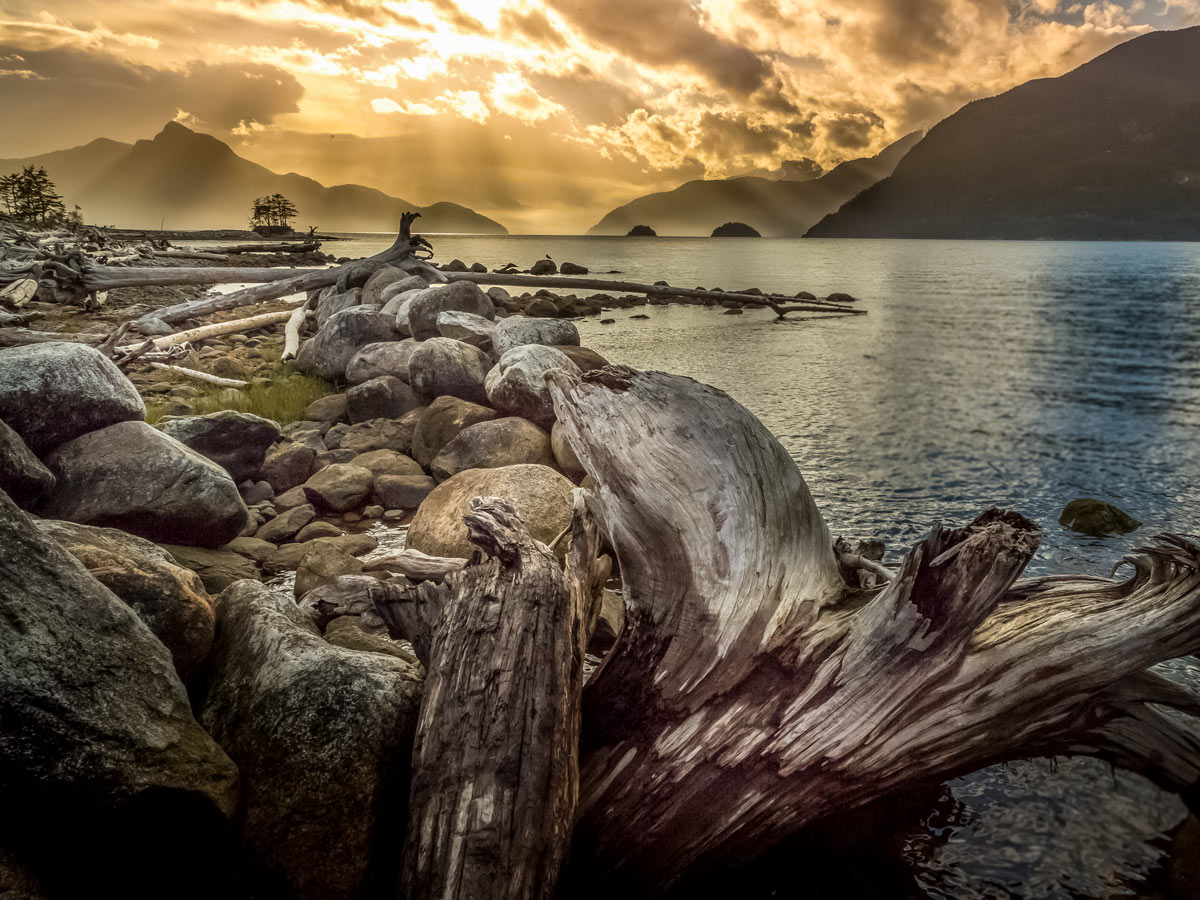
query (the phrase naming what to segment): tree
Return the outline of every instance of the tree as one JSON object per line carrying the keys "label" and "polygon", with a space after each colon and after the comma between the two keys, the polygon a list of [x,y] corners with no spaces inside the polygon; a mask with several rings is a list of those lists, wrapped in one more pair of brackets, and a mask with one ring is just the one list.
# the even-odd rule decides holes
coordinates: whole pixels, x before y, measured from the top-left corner
{"label": "tree", "polygon": [[50,179],[44,167],[35,167],[31,165],[24,167],[23,171],[0,178],[0,199],[4,204],[7,215],[21,222],[42,227],[58,224],[68,220],[63,199]]}
{"label": "tree", "polygon": [[253,230],[264,234],[285,232],[291,232],[290,220],[298,214],[298,210],[293,203],[279,192],[268,196],[255,198],[252,205],[252,213],[250,221]]}

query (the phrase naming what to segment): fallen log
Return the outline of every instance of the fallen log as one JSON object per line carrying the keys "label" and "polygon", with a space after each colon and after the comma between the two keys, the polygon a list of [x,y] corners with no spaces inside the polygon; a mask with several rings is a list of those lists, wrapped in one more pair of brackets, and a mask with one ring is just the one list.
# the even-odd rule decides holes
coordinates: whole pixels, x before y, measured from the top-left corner
{"label": "fallen log", "polygon": [[153,311],[142,316],[139,322],[175,324],[195,317],[279,298],[290,294],[317,290],[353,277],[356,272],[370,271],[382,265],[392,265],[437,281],[445,281],[444,276],[425,262],[432,252],[429,242],[422,237],[411,235],[411,224],[421,214],[409,212],[403,215],[400,229],[394,244],[385,251],[362,260],[356,260],[337,267],[314,270],[276,281],[255,285],[223,295],[178,304]]}
{"label": "fallen log", "polygon": [[300,332],[311,311],[310,304],[306,302],[298,307],[292,312],[285,325],[285,339],[284,346],[281,356],[281,361],[287,361],[295,358],[299,351],[301,340]]}
{"label": "fallen log", "polygon": [[225,254],[266,253],[306,253],[318,250],[321,246],[321,241],[290,242],[256,242],[208,247],[203,249],[209,252]]}
{"label": "fallen log", "polygon": [[413,755],[412,784],[402,880],[403,895],[410,900],[518,900],[553,897],[558,876],[568,850],[577,791],[577,745],[585,627],[599,598],[592,579],[598,534],[582,525],[572,568],[565,576],[551,550],[533,538],[507,501],[477,497],[465,518],[472,542],[488,557],[449,575],[442,586],[421,585],[426,614],[437,621],[428,651],[426,684]]}
{"label": "fallen log", "polygon": [[828,530],[792,458],[758,421],[724,393],[681,377],[610,367],[577,377],[556,369],[548,374],[560,426],[596,486],[595,512],[617,554],[626,605],[625,628],[584,691],[579,801],[568,895],[660,894],[683,875],[762,853],[809,824],[899,790],[943,780],[1009,759],[1068,753],[1095,754],[1145,774],[1164,786],[1195,791],[1200,772],[1200,743],[1193,728],[1157,710],[1154,705],[1196,714],[1200,704],[1190,692],[1146,671],[1151,665],[1192,651],[1200,642],[1200,547],[1169,535],[1127,557],[1131,578],[1047,577],[1016,581],[1038,546],[1038,527],[1015,513],[990,510],[962,528],[938,528],[911,550],[882,591],[867,597],[844,583]]}
{"label": "fallen log", "polygon": [[[158,337],[152,339],[153,349],[163,349],[188,342],[194,342],[244,331],[250,331],[287,321],[293,316],[293,310],[283,310],[258,315],[246,318],[215,323]],[[139,346],[141,343],[127,345],[119,348],[119,352],[127,352]]]}
{"label": "fallen log", "polygon": [[109,290],[118,288],[193,285],[208,285],[246,283],[250,284],[274,282],[327,271],[327,268],[266,267],[139,267],[107,266],[92,264],[85,268],[82,284],[88,290]]}
{"label": "fallen log", "polygon": [[63,341],[88,344],[99,344],[103,342],[105,336],[91,333],[69,333],[37,331],[22,327],[0,328],[0,348],[19,346],[38,343],[57,342]]}
{"label": "fallen log", "polygon": [[470,281],[478,284],[522,286],[546,288],[583,288],[595,291],[608,291],[669,297],[675,296],[719,301],[731,300],[748,305],[771,308],[781,318],[789,312],[799,311],[835,312],[853,315],[865,315],[865,310],[821,300],[808,300],[797,302],[794,298],[777,295],[765,295],[681,288],[661,285],[570,276],[540,276],[510,273],[445,272],[446,281]]}
{"label": "fallen log", "polygon": [[149,362],[150,366],[155,369],[170,371],[193,379],[224,387],[237,388],[248,386],[248,381],[222,377],[184,367],[158,362]]}

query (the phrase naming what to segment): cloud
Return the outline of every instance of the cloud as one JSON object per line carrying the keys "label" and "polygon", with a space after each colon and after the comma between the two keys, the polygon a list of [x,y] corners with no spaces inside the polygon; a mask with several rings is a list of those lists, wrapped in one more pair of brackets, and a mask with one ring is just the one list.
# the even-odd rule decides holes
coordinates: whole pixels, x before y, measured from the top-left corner
{"label": "cloud", "polygon": [[833,116],[824,120],[823,126],[825,137],[833,147],[845,150],[861,150],[872,145],[874,129],[881,129],[885,121],[873,112],[861,112]]}
{"label": "cloud", "polygon": [[509,72],[497,75],[494,79],[490,96],[496,110],[529,122],[541,121],[564,111],[564,107],[543,97],[527,83],[520,74]]}

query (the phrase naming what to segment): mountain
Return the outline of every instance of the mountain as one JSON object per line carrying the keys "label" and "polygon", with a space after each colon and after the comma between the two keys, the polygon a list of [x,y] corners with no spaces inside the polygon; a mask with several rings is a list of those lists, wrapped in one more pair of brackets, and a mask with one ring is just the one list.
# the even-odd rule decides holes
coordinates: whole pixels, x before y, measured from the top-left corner
{"label": "mountain", "polygon": [[29,164],[44,166],[68,204],[79,203],[88,222],[132,228],[157,228],[162,224],[174,229],[236,228],[246,224],[254,197],[276,193],[286,195],[300,211],[295,224],[299,231],[316,224],[323,231],[393,231],[398,225],[401,213],[409,209],[421,211],[420,230],[426,232],[460,232],[506,234],[507,230],[497,222],[456,203],[442,202],[423,207],[358,184],[328,186],[294,173],[281,175],[239,156],[222,141],[171,121],[152,139],[129,145],[101,139],[80,147],[25,159],[0,160],[0,172],[7,173]]}
{"label": "mountain", "polygon": [[1177,31],[1149,33],[1124,43],[1063,76],[1029,82],[998,96],[970,103],[929,131],[887,178],[870,188],[809,230],[809,237],[864,237],[1037,239],[1200,240],[1200,26]]}
{"label": "mountain", "polygon": [[890,174],[902,157],[920,138],[920,132],[913,132],[873,157],[853,160],[841,164],[818,178],[802,181],[777,181],[751,176],[719,180],[697,180],[688,182],[671,191],[647,194],[609,212],[587,233],[605,235],[624,235],[637,223],[649,224],[659,235],[709,235],[715,226],[728,221],[746,222],[766,237],[798,237],[824,216],[870,185]]}

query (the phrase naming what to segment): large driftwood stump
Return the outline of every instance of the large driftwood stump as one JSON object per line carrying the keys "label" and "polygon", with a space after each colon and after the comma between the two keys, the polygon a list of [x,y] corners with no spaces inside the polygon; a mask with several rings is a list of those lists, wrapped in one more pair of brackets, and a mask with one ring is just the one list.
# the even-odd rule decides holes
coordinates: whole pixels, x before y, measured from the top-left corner
{"label": "large driftwood stump", "polygon": [[[593,618],[606,568],[595,560],[598,533],[581,512],[575,524],[577,539],[566,575],[548,547],[535,540],[508,503],[491,497],[474,500],[466,520],[472,541],[488,558],[446,576],[444,584],[425,583],[397,603],[380,604],[388,624],[423,622],[421,636],[408,631],[419,654],[426,653],[428,672],[413,758],[413,777],[403,883],[406,900],[551,898],[569,845],[577,793],[577,753],[583,654],[587,623]],[[415,603],[420,607],[410,619],[398,611]]]}
{"label": "large driftwood stump", "polygon": [[724,393],[681,377],[612,367],[579,377],[549,372],[557,413],[570,443],[597,485],[592,503],[617,555],[625,592],[626,625],[584,694],[579,804],[571,869],[575,884],[596,892],[631,886],[640,897],[663,891],[685,873],[762,852],[810,823],[898,790],[948,778],[1004,760],[1045,754],[1084,753],[1102,756],[1180,790],[1200,778],[1200,740],[1162,707],[1197,714],[1200,700],[1147,668],[1200,647],[1200,547],[1170,536],[1126,559],[1134,571],[1129,579],[1050,577],[1016,581],[1038,545],[1038,527],[1015,513],[990,510],[962,528],[937,528],[909,553],[896,577],[875,594],[847,591],[829,533],[794,462],[761,423]]}

